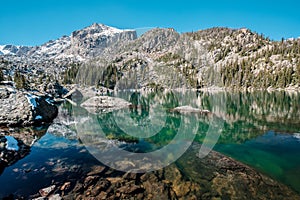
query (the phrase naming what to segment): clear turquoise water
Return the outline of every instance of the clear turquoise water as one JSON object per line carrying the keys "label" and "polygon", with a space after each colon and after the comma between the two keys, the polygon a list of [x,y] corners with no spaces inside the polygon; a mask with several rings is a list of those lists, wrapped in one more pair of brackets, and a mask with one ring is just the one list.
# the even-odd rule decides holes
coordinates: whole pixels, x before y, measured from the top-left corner
{"label": "clear turquoise water", "polygon": [[[63,109],[68,110],[69,115],[76,115],[83,119],[92,115],[97,121],[97,125],[101,127],[107,140],[115,139],[121,142],[120,147],[128,151],[137,152],[148,152],[160,149],[169,143],[180,132],[179,127],[185,123],[196,123],[190,120],[187,114],[184,122],[181,114],[173,113],[172,109],[177,106],[188,105],[202,109],[207,109],[213,112],[215,117],[201,116],[197,117],[194,141],[203,143],[208,133],[213,124],[211,120],[222,119],[222,125],[220,133],[217,138],[217,142],[213,149],[240,161],[273,178],[289,186],[300,194],[300,138],[300,97],[300,93],[274,92],[270,93],[261,91],[249,93],[233,92],[191,92],[175,92],[135,94],[131,92],[119,93],[115,95],[139,105],[136,108],[94,115],[81,108],[73,107],[69,104],[62,105]],[[84,172],[89,170],[91,166],[102,164],[95,159],[87,149],[88,144],[84,144],[83,138],[71,138],[47,131],[47,133],[37,140],[31,148],[29,155],[10,166],[6,167],[0,176],[0,198],[12,193],[23,195],[35,194],[41,188],[45,187],[56,181],[62,181],[67,177],[71,179],[79,178]],[[156,134],[146,138],[139,138],[140,131],[133,134],[134,129],[126,129],[125,125],[120,122],[129,121],[139,127],[152,127]],[[76,132],[76,127],[70,124],[69,128]],[[183,135],[192,130],[186,130]],[[87,135],[94,134],[86,131]],[[157,108],[154,113],[152,108]],[[213,140],[214,136],[208,139]]]}
{"label": "clear turquoise water", "polygon": [[223,153],[238,160],[251,166],[261,172],[268,175],[277,180],[288,185],[296,190],[300,193],[300,153],[299,148],[300,144],[300,140],[288,134],[278,133],[273,132],[275,131],[268,131],[264,134],[256,138],[241,144],[219,144],[215,146],[215,150]]}
{"label": "clear turquoise water", "polygon": [[[252,93],[242,92],[218,92],[214,93],[204,92],[198,93],[190,92],[167,95],[169,98],[163,98],[162,104],[166,100],[171,103],[164,107],[172,107],[186,105],[191,105],[198,108],[207,109],[211,111],[224,120],[224,126],[222,127],[222,133],[213,149],[244,163],[265,174],[289,186],[300,193],[300,97],[300,93],[274,92],[257,91]],[[212,123],[207,117],[200,117],[198,129],[196,136],[195,141],[202,143]],[[168,141],[168,138],[160,136],[156,141]],[[120,97],[130,100],[128,96],[121,94]],[[176,117],[172,121],[176,125]],[[164,135],[168,135],[165,133],[172,130],[164,131]]]}

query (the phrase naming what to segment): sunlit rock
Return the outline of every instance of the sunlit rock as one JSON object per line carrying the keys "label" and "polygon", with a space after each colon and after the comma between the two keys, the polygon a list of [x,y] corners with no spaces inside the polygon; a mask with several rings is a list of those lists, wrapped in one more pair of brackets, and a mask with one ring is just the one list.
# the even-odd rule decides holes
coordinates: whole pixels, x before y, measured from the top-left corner
{"label": "sunlit rock", "polygon": [[88,112],[95,114],[103,112],[111,112],[111,111],[120,109],[125,108],[127,108],[132,104],[123,99],[115,97],[103,96],[97,96],[89,99],[82,103],[81,106],[85,108]]}

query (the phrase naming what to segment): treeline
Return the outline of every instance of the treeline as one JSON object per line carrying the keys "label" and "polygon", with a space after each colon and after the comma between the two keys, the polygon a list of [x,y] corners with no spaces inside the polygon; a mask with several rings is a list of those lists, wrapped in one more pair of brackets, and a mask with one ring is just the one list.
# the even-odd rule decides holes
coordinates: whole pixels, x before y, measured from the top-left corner
{"label": "treeline", "polygon": [[[214,64],[219,66],[222,86],[229,87],[244,87],[265,88],[269,87],[278,88],[285,88],[291,86],[300,86],[300,39],[293,39],[277,41],[272,41],[267,37],[262,34],[258,34],[247,29],[212,28],[205,30],[192,33],[188,33],[187,35],[194,40],[206,41],[203,44],[213,57]],[[210,81],[204,78],[204,82],[208,83]]]}
{"label": "treeline", "polygon": [[89,85],[102,86],[112,89],[114,89],[115,86],[117,81],[121,78],[122,74],[118,68],[113,64],[109,64],[106,66],[100,65],[96,63],[88,63],[81,66],[78,71],[75,82],[85,85]]}
{"label": "treeline", "polygon": [[222,67],[220,73],[222,78],[222,82],[225,87],[244,87],[265,88],[271,87],[274,88],[283,88],[291,86],[300,86],[300,63],[295,67],[283,65],[274,69],[272,68],[268,68],[258,69],[253,66],[253,60],[249,59],[250,60],[242,60],[242,62],[234,61],[236,62],[230,62],[226,65]]}
{"label": "treeline", "polygon": [[[229,87],[246,87],[265,88],[269,87],[278,88],[285,88],[291,86],[300,86],[300,40],[294,40],[286,41],[282,40],[281,42],[274,42],[268,47],[254,53],[250,54],[251,56],[242,57],[238,60],[226,62],[223,65],[221,69],[222,82],[224,86]],[[245,51],[241,53],[244,55]]]}
{"label": "treeline", "polygon": [[71,64],[69,68],[68,68],[64,74],[63,83],[64,84],[71,84],[75,83],[76,78],[79,68],[79,64]]}
{"label": "treeline", "polygon": [[[240,88],[246,88],[250,87],[257,88],[285,88],[291,86],[295,86],[300,87],[300,39],[292,40],[271,41],[269,38],[246,29],[213,28],[192,33],[185,33],[188,41],[198,40],[203,42],[203,54],[207,54],[207,56],[202,56],[200,51],[202,47],[198,47],[197,51],[193,50],[193,42],[185,42],[180,50],[166,52],[155,59],[151,70],[164,77],[164,82],[160,84],[170,87],[174,85],[178,87],[185,85],[181,81],[186,81],[191,88],[200,88],[210,86],[220,86]],[[153,80],[147,82],[147,76],[152,76],[153,72],[149,73],[150,67],[148,62],[137,56],[134,59],[129,48],[129,53],[109,62],[106,60],[93,60],[80,66],[75,65],[68,69],[65,74],[63,83],[68,84],[76,82],[81,84],[88,85],[103,86],[112,89],[117,85],[124,85],[124,88],[138,87],[146,85],[153,85]],[[174,81],[174,77],[181,77]],[[196,63],[194,60],[200,60]]]}

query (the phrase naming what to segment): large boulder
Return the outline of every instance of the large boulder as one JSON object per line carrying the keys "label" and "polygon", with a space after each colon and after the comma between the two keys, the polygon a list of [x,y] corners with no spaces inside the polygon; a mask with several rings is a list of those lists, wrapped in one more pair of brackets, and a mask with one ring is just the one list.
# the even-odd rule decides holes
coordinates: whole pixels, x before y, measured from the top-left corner
{"label": "large boulder", "polygon": [[128,107],[132,104],[131,103],[123,99],[115,97],[105,96],[96,96],[87,100],[81,104],[81,107],[83,107],[89,112],[95,114],[97,114],[105,112],[110,112],[116,110],[117,110]]}
{"label": "large boulder", "polygon": [[13,92],[6,90],[5,95],[1,95],[0,102],[0,125],[9,126],[27,126],[37,124],[48,123],[52,121],[57,115],[58,111],[57,107],[51,103],[51,98],[47,96],[39,96],[28,93],[26,93],[19,91],[13,91]]}
{"label": "large boulder", "polygon": [[67,98],[72,100],[73,101],[78,102],[82,100],[83,98],[83,94],[76,88],[73,89],[63,96],[63,98]]}
{"label": "large boulder", "polygon": [[31,104],[32,110],[33,121],[39,123],[44,122],[48,123],[53,121],[53,119],[57,116],[58,112],[58,108],[54,105],[51,97],[47,96],[37,96],[29,94],[27,94],[26,97]]}
{"label": "large boulder", "polygon": [[10,92],[6,89],[5,94],[6,95],[1,95],[0,104],[0,108],[1,112],[0,113],[0,125],[16,125],[29,124],[32,119],[32,113],[30,104],[27,99],[25,95],[21,92]]}

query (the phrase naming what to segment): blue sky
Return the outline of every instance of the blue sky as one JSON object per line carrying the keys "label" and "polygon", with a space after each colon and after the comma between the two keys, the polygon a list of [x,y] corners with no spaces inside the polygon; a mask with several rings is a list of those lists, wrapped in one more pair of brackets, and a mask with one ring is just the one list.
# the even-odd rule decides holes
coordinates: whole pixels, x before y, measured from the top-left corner
{"label": "blue sky", "polygon": [[264,34],[272,39],[279,40],[283,37],[287,38],[300,36],[300,2],[296,0],[275,1],[265,0],[239,1],[235,0],[229,1],[222,0],[208,1],[185,0],[181,1],[177,0],[170,1],[156,0],[147,1],[139,0],[125,0],[121,1],[109,0],[106,1],[98,0],[2,0],[0,4],[0,44],[33,45],[39,45],[49,40],[58,38],[64,35],[70,35],[72,31],[80,29],[90,25],[95,22],[105,24],[119,28],[162,27],[170,27],[174,28],[179,32],[195,31],[202,29],[219,26],[235,28],[246,27],[256,32]]}

